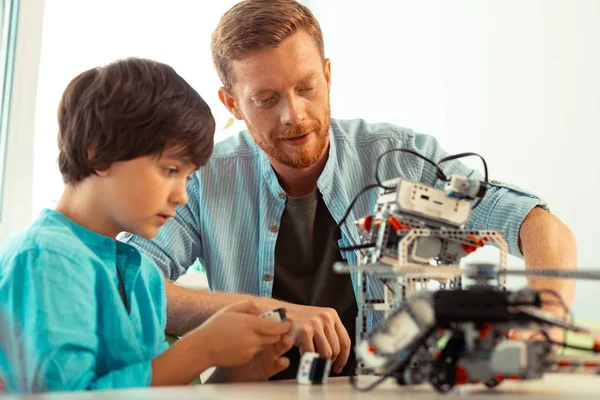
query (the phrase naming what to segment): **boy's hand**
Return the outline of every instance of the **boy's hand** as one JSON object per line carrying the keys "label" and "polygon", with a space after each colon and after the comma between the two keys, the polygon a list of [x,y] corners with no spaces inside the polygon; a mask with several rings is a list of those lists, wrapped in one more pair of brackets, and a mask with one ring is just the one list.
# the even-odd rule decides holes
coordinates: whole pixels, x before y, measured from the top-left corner
{"label": "boy's hand", "polygon": [[252,359],[266,347],[274,345],[281,341],[281,337],[290,331],[291,325],[289,321],[279,322],[267,320],[257,317],[262,311],[249,301],[245,301],[223,308],[190,334],[198,334],[204,342],[197,345],[205,347],[211,364],[216,366],[225,367],[249,363]]}
{"label": "boy's hand", "polygon": [[293,347],[293,341],[288,335],[284,335],[278,343],[271,345],[267,345],[263,350],[251,359],[249,363],[233,367],[225,368],[223,372],[226,381],[233,382],[264,381],[289,367],[290,362],[288,358],[282,356]]}

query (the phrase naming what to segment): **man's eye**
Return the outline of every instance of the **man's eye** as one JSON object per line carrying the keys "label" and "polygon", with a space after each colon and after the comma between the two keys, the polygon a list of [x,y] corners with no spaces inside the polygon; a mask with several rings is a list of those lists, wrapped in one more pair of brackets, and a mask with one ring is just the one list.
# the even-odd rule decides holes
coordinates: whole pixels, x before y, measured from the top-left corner
{"label": "man's eye", "polygon": [[313,88],[315,87],[305,87],[298,90],[301,92],[309,92],[315,89]]}
{"label": "man's eye", "polygon": [[273,97],[269,97],[271,98],[256,100],[256,104],[260,106],[263,106],[269,104],[275,98]]}

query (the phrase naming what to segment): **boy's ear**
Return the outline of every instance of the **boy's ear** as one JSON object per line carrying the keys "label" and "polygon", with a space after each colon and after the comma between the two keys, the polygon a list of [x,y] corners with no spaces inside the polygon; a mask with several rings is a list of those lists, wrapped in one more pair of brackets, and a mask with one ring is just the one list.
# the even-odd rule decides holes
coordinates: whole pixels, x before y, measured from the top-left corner
{"label": "boy's ear", "polygon": [[218,95],[220,100],[236,119],[243,120],[242,115],[237,106],[236,100],[229,90],[224,87],[220,87],[218,91]]}
{"label": "boy's ear", "polygon": [[[94,169],[95,174],[99,176],[104,177],[108,176],[110,167],[102,170]],[[94,150],[90,147],[87,151],[88,162],[90,162],[93,158],[94,154]]]}

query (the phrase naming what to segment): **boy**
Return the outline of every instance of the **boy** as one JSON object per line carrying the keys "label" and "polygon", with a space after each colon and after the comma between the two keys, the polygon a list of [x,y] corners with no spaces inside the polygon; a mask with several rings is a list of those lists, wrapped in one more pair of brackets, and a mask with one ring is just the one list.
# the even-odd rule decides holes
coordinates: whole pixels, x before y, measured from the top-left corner
{"label": "boy", "polygon": [[26,231],[11,238],[0,252],[0,320],[4,321],[0,334],[0,378],[11,392],[26,392],[121,388],[125,387],[187,384],[210,366],[224,367],[215,375],[228,380],[265,379],[287,367],[288,360],[280,356],[293,345],[287,335],[291,324],[264,320],[255,315],[263,312],[247,301],[222,310],[169,348],[165,343],[166,303],[162,273],[152,262],[131,246],[114,239],[123,230],[150,239],[187,199],[186,182],[189,176],[209,159],[213,146],[214,121],[207,103],[170,67],[154,61],[130,58],[84,72],[68,84],[59,107],[59,168],[65,183],[65,190],[55,210],[46,209]]}

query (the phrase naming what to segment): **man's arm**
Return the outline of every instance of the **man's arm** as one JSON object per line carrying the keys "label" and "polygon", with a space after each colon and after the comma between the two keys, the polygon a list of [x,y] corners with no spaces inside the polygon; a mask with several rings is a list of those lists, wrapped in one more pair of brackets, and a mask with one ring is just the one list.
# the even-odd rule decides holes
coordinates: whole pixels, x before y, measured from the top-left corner
{"label": "man's arm", "polygon": [[281,307],[282,302],[268,298],[239,293],[218,293],[201,290],[193,290],[185,288],[175,284],[171,281],[166,280],[165,285],[167,300],[167,319],[166,332],[172,335],[181,336],[194,329],[219,310],[229,305],[243,301],[250,300],[258,307],[265,310],[265,311]]}
{"label": "man's arm", "polygon": [[[520,231],[520,244],[524,257],[526,269],[531,270],[538,268],[555,268],[577,270],[577,254],[575,237],[568,227],[552,214],[536,206],[528,214],[522,224]],[[528,278],[529,285],[536,290],[547,289],[555,291],[560,295],[567,307],[572,305],[575,294],[575,280],[569,279],[543,278]],[[560,306],[552,305],[544,308],[564,317],[564,312]],[[557,302],[552,297],[543,295],[542,300]]]}
{"label": "man's arm", "polygon": [[351,340],[336,311],[330,308],[297,305],[269,298],[237,293],[219,293],[183,288],[166,280],[165,285],[167,300],[167,332],[172,335],[181,336],[195,328],[220,309],[228,305],[242,301],[249,300],[259,308],[265,311],[283,307],[293,324],[291,337],[302,353],[317,351],[322,357],[332,359],[334,371],[340,372],[348,360],[351,344]]}

